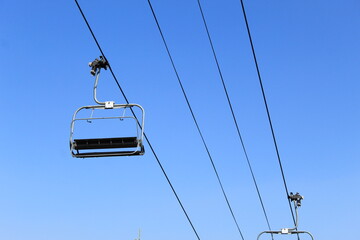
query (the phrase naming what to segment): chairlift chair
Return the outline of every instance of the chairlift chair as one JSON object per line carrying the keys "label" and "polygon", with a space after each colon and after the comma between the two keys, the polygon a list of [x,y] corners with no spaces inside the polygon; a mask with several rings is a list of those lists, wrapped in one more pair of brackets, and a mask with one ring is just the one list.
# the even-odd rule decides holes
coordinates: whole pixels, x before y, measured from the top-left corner
{"label": "chairlift chair", "polygon": [[[106,70],[108,66],[106,59],[101,56],[100,59],[96,59],[88,65],[91,67],[91,74],[96,77],[95,80],[93,95],[94,93],[94,99],[97,105],[80,107],[74,114],[71,122],[70,133],[70,150],[73,157],[80,158],[103,157],[144,155],[143,137],[144,135],[144,110],[139,104],[116,104],[112,101],[101,102],[97,100],[96,92],[101,69],[103,68]],[[121,120],[126,119],[134,120],[136,127],[136,136],[128,136],[103,138],[74,138],[75,126],[76,122],[81,121],[86,121],[90,122],[96,120],[102,121],[111,119],[117,119]],[[123,110],[124,114],[126,109],[130,109],[132,114],[131,116],[114,114],[114,116],[91,117],[78,117],[78,113],[85,110],[98,110],[115,111],[118,109]],[[141,114],[141,122],[135,115],[135,108],[140,110]],[[120,125],[121,121],[119,121]]]}
{"label": "chairlift chair", "polygon": [[312,234],[310,232],[306,231],[301,231],[297,230],[298,226],[298,207],[302,206],[301,205],[301,200],[303,200],[303,196],[302,196],[298,193],[295,194],[291,193],[290,194],[288,197],[291,202],[294,202],[294,206],[296,214],[295,227],[293,228],[284,228],[278,231],[264,231],[259,234],[257,238],[257,240],[259,240],[262,235],[265,234],[272,234],[270,235],[277,234],[285,235],[302,234],[306,234],[310,236],[312,240],[314,240],[314,238]]}

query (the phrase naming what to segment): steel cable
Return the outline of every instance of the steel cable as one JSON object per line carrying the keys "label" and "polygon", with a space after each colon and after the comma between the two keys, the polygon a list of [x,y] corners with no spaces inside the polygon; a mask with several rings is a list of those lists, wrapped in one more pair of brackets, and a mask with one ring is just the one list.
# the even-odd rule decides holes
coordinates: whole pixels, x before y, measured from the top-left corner
{"label": "steel cable", "polygon": [[167,53],[174,71],[180,87],[185,99],[193,120],[196,126],[198,132],[201,138],[203,144],[205,148],[210,161],[216,176],[222,192],[234,222],[241,237],[244,240],[244,238],[241,230],[234,213],[232,209],[231,205],[224,188],[218,172],[212,157],[205,140],[203,136],[202,132],[198,123],[195,116],[185,90],[182,83],[181,79],[179,75],[173,59],[161,28],[150,0],[148,0],[148,3],[160,34]]}
{"label": "steel cable", "polygon": [[[146,134],[144,133],[145,140],[146,140],[157,162],[169,185],[179,204],[189,223],[198,240],[200,240],[200,238],[191,220],[182,203],[170,180],[157,155],[148,138]],[[75,2],[87,26],[99,50],[104,58],[106,59],[106,57],[89,24],[77,0],[75,0]],[[123,90],[112,69],[110,63],[109,65],[109,69],[115,81],[125,100],[128,105],[130,103],[129,102]],[[131,108],[132,113],[136,119],[138,123],[139,123],[138,119],[136,115],[132,109]]]}
{"label": "steel cable", "polygon": [[[281,173],[283,182],[285,189],[286,193],[286,197],[288,200],[289,206],[294,223],[295,225],[295,218],[293,210],[291,204],[290,200],[288,199],[289,193],[287,185],[283,168],[281,160],[277,142],[272,122],[268,105],[262,80],[258,63],[254,46],[250,29],[243,0],[240,0],[240,2],[244,19],[246,27],[249,40],[251,47],[253,58],[255,65],[259,82],[263,99],[264,104],[266,109],[267,117],[270,127],[273,141]],[[300,239],[299,235],[298,234],[298,239]]]}
{"label": "steel cable", "polygon": [[252,167],[242,136],[232,105],[227,89],[223,75],[220,66],[215,49],[213,43],[204,13],[201,5],[200,0],[197,0],[202,19],[206,30],[207,35],[211,48],[213,55],[217,68],[222,84],[232,116],[237,132],[243,151],[252,177],[253,182],[255,186],[260,203],[268,226],[269,230],[271,230],[271,228],[267,214],[265,208],[260,192]]}

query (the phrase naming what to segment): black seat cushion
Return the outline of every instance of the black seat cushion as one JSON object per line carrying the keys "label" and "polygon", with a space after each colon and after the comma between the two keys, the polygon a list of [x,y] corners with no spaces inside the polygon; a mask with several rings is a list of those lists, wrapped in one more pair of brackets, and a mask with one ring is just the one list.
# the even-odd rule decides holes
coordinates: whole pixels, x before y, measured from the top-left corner
{"label": "black seat cushion", "polygon": [[87,139],[74,139],[73,145],[75,150],[95,149],[99,149],[120,148],[133,148],[138,146],[138,141],[136,137],[123,137],[121,138],[107,138]]}

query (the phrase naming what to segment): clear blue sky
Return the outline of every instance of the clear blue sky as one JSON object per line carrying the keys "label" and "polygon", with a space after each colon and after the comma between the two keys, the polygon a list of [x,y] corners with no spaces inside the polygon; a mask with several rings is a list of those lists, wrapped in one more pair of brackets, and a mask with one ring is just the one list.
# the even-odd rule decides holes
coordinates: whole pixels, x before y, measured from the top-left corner
{"label": "clear blue sky", "polygon": [[[148,147],[145,156],[101,159],[73,159],[69,152],[69,128],[72,114],[78,107],[92,104],[93,77],[89,73],[88,63],[100,54],[76,6],[74,1],[1,1],[0,16],[0,52],[1,100],[2,104],[0,150],[0,240],[133,240],[141,227],[143,240],[180,240],[196,238]],[[245,3],[289,190],[306,196],[300,211],[300,229],[311,231],[316,239],[356,239],[359,213],[360,135],[359,91],[360,47],[360,4],[357,0],[334,1],[255,1]],[[142,104],[146,111],[146,132],[202,240],[240,239],[188,110],[146,1],[78,0],[82,7],[130,102]],[[201,19],[196,0],[170,1],[152,0],[153,4],[188,96],[208,144],[245,239],[252,240],[267,227],[235,130]],[[268,124],[239,2],[235,0],[203,0],[202,4],[227,86],[272,227],[276,229],[293,226]],[[119,103],[124,102],[109,72],[104,72],[98,93]]]}

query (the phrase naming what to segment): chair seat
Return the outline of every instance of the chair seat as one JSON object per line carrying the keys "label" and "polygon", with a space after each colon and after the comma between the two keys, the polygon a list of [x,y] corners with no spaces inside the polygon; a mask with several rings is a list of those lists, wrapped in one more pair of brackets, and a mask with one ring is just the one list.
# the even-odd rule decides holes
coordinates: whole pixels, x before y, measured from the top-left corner
{"label": "chair seat", "polygon": [[73,146],[75,150],[80,150],[99,149],[120,148],[134,148],[138,146],[138,142],[137,137],[123,137],[119,138],[107,138],[85,139],[74,139],[73,142]]}

